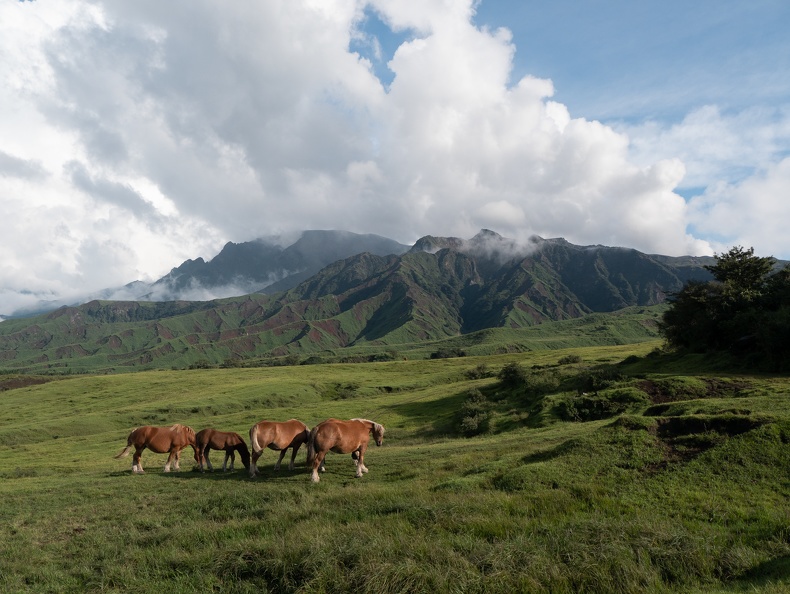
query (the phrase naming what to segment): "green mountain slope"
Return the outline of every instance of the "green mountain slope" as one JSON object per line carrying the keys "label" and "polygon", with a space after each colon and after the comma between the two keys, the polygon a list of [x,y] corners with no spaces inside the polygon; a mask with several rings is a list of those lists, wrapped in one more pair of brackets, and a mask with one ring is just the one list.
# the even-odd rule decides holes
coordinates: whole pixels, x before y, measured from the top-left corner
{"label": "green mountain slope", "polygon": [[[663,303],[668,293],[682,288],[681,276],[708,275],[701,265],[694,269],[685,261],[682,272],[675,269],[670,258],[659,259],[628,249],[574,246],[562,240],[534,239],[526,250],[486,230],[471,240],[424,238],[406,254],[381,256],[365,253],[334,262],[293,289],[270,295],[256,294],[206,302],[121,302],[93,301],[78,307],[63,308],[39,317],[6,321],[0,325],[0,368],[22,370],[108,370],[181,367],[205,363],[213,364],[295,354],[335,353],[339,349],[370,347],[384,348],[450,339],[491,328],[525,328],[553,321],[576,319],[597,312],[613,312],[629,307],[648,307]],[[634,340],[656,338],[655,327],[646,327]]]}

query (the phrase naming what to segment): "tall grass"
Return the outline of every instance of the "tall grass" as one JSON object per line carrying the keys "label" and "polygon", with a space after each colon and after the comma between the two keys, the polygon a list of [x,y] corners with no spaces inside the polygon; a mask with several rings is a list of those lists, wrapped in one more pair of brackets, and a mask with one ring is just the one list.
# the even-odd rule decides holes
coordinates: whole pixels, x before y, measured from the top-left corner
{"label": "tall grass", "polygon": [[[10,592],[593,592],[782,592],[790,588],[790,380],[778,377],[728,377],[742,388],[694,395],[694,385],[708,377],[647,368],[650,345],[476,358],[280,368],[149,372],[119,376],[81,377],[3,392],[0,417],[0,590]],[[330,454],[322,482],[311,485],[301,452],[295,471],[274,471],[275,452],[263,453],[260,479],[250,480],[244,471],[200,474],[182,459],[182,472],[163,474],[165,456],[144,452],[145,475],[131,475],[129,459],[113,460],[134,425],[179,422],[245,433],[256,420],[298,417],[311,425],[329,416],[372,418],[388,427],[384,447],[371,446],[365,460],[371,472],[357,480],[350,457]],[[664,382],[680,390],[668,411],[650,411],[655,402],[634,403],[626,413],[587,422],[563,422],[552,412],[560,399],[574,397],[572,392],[542,394],[545,410],[538,423],[519,413],[521,396],[501,392],[495,372],[513,361],[532,371],[561,369],[560,389],[589,365],[623,360],[633,353],[640,377],[622,380]],[[474,386],[494,399],[490,432],[464,439],[453,425],[465,394]],[[487,378],[467,372],[483,363],[494,373]],[[559,359],[571,353],[582,362],[557,367]],[[347,394],[326,388],[336,385],[353,386]]]}

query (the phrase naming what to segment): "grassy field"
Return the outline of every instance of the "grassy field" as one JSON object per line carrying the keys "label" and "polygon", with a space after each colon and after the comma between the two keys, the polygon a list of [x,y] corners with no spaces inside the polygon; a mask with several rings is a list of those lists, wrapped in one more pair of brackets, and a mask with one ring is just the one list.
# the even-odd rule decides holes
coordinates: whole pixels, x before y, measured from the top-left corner
{"label": "grassy field", "polygon": [[[432,360],[265,368],[156,371],[104,376],[79,375],[0,392],[0,589],[4,592],[547,592],[787,592],[790,588],[790,378],[705,373],[697,363],[655,355],[656,342],[633,345]],[[264,476],[251,481],[243,470],[202,474],[192,469],[191,450],[185,450],[181,472],[163,473],[166,456],[144,452],[145,475],[131,475],[131,458],[114,460],[135,425],[180,423],[246,433],[257,420],[299,418],[311,426],[329,417],[368,417],[387,426],[384,446],[367,450],[368,475],[356,480],[350,457],[330,454],[321,483],[311,484],[301,451],[294,471],[272,471],[276,453],[267,451],[259,463]],[[518,371],[510,385],[496,377],[503,368]]]}

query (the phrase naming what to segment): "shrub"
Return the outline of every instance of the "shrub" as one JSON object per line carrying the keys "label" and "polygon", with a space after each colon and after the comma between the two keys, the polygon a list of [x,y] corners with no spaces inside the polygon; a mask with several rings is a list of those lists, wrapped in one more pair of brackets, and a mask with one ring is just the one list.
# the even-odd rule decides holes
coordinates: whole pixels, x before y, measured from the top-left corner
{"label": "shrub", "polygon": [[467,397],[460,409],[458,429],[460,433],[468,437],[480,434],[489,430],[490,418],[488,411],[490,405],[484,395],[478,389],[472,389],[467,393]]}
{"label": "shrub", "polygon": [[558,365],[564,365],[577,364],[582,362],[582,356],[575,354],[570,354],[560,358],[558,361]]}
{"label": "shrub", "polygon": [[557,406],[557,413],[560,418],[567,421],[587,421],[598,420],[612,417],[625,411],[627,407],[625,403],[598,396],[590,396],[585,394],[562,401]]}
{"label": "shrub", "polygon": [[493,373],[490,369],[484,362],[474,368],[465,372],[466,377],[471,380],[480,379],[491,377]]}
{"label": "shrub", "polygon": [[503,387],[508,388],[518,388],[526,385],[528,381],[528,373],[523,367],[516,363],[512,362],[505,365],[497,375]]}
{"label": "shrub", "polygon": [[466,356],[466,352],[458,348],[444,348],[434,352],[430,356],[431,359],[440,359],[449,358],[464,357]]}

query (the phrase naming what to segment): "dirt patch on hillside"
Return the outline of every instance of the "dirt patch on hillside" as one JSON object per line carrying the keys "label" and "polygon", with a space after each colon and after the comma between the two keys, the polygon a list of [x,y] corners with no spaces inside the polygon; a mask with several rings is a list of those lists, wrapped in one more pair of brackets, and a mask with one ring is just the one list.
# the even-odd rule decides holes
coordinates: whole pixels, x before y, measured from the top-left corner
{"label": "dirt patch on hillside", "polygon": [[717,378],[705,378],[704,383],[704,389],[684,391],[675,389],[671,390],[662,383],[647,379],[641,381],[637,384],[639,389],[646,393],[653,404],[661,404],[678,401],[705,398],[728,398],[741,396],[752,386],[748,383],[741,381],[730,381]]}
{"label": "dirt patch on hillside", "polygon": [[731,437],[742,434],[757,428],[766,423],[766,419],[758,419],[743,415],[729,414],[718,416],[687,416],[658,418],[656,425],[648,430],[657,438],[657,444],[663,454],[661,461],[649,466],[647,470],[653,472],[665,469],[672,464],[687,462],[697,457],[706,451],[722,443]]}
{"label": "dirt patch on hillside", "polygon": [[10,390],[43,384],[53,380],[56,378],[47,378],[31,376],[14,376],[6,378],[0,377],[0,392]]}

